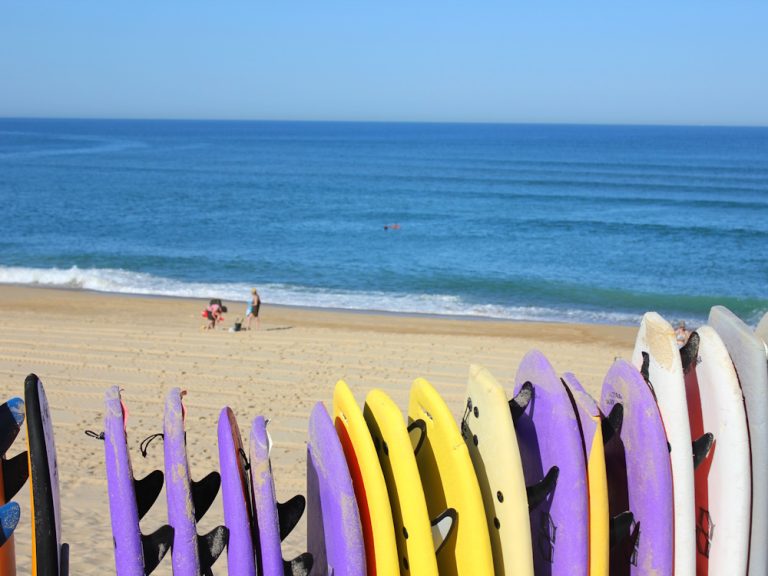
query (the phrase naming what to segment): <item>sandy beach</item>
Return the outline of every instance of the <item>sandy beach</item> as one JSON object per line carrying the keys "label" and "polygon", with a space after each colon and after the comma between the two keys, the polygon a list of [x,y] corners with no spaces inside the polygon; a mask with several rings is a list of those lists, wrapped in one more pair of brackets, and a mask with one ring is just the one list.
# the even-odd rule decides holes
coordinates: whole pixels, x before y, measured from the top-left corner
{"label": "sandy beach", "polygon": [[[275,444],[271,459],[280,499],[305,491],[306,428],[311,407],[320,400],[330,409],[335,381],[345,378],[361,405],[370,388],[381,387],[405,410],[410,384],[417,377],[427,378],[441,393],[457,418],[462,410],[469,363],[484,364],[510,390],[518,362],[529,349],[537,348],[547,355],[558,372],[573,372],[596,398],[603,378],[615,357],[629,358],[637,329],[624,326],[522,323],[354,313],[292,308],[263,305],[260,331],[231,333],[226,330],[245,310],[245,303],[225,302],[230,307],[223,330],[201,331],[203,301],[127,296],[66,290],[5,286],[0,287],[0,397],[22,396],[24,376],[33,371],[44,381],[52,411],[60,472],[64,540],[71,545],[71,573],[82,576],[114,573],[114,565],[102,442],[85,436],[84,430],[103,430],[103,395],[108,386],[119,385],[129,409],[129,444],[136,477],[163,466],[161,440],[153,443],[144,459],[137,448],[144,437],[162,430],[163,399],[170,387],[186,388],[188,451],[194,479],[218,468],[216,425],[221,408],[228,405],[236,412],[242,433],[246,436],[252,418],[260,414],[272,419],[269,428]],[[22,522],[15,536],[19,574],[30,572],[29,490],[26,486],[15,499],[22,505]],[[146,534],[165,522],[164,492],[141,525]],[[287,558],[305,550],[305,523],[304,519],[283,546]],[[201,534],[224,522],[220,495],[198,527]],[[23,430],[8,456],[25,449],[26,441]],[[166,558],[154,573],[170,576],[170,558]],[[226,574],[225,556],[213,567],[216,574]]]}

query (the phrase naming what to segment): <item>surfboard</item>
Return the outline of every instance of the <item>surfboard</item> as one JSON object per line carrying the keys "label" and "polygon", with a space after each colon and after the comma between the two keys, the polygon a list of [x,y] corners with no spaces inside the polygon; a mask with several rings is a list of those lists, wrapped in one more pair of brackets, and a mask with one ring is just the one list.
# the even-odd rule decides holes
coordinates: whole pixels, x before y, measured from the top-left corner
{"label": "surfboard", "polygon": [[714,435],[714,444],[694,472],[695,484],[697,575],[746,574],[748,562],[751,500],[751,478],[748,430],[743,396],[732,361],[723,342],[712,327],[704,325],[692,333],[686,346],[681,350],[685,380],[691,434],[694,438],[710,432]]}
{"label": "surfboard", "polygon": [[675,576],[692,576],[696,569],[696,531],[692,442],[682,364],[674,330],[670,324],[656,312],[648,312],[643,316],[636,340],[631,363],[639,370],[644,366],[644,355],[648,355],[645,372],[656,399],[669,443],[673,482],[674,512],[674,565]]}
{"label": "surfboard", "polygon": [[339,380],[335,387],[333,399],[334,422],[350,472],[360,514],[363,534],[368,575],[399,575],[397,546],[395,540],[395,531],[386,483],[373,442],[362,412],[346,382]]}
{"label": "surfboard", "polygon": [[261,415],[252,421],[250,437],[250,471],[253,499],[254,520],[256,525],[256,538],[258,573],[267,576],[300,576],[309,574],[313,564],[313,559],[310,553],[304,553],[289,562],[282,559],[281,542],[293,529],[300,519],[305,509],[306,501],[302,495],[295,496],[284,503],[277,502],[270,460],[271,443],[267,430],[267,422]]}
{"label": "surfboard", "polygon": [[589,570],[589,498],[586,461],[578,419],[566,389],[549,362],[541,352],[532,349],[521,361],[515,377],[515,397],[529,389],[530,398],[523,410],[516,410],[515,425],[526,485],[540,487],[536,494],[529,493],[530,520],[535,572],[539,574],[586,576]]}
{"label": "surfboard", "polygon": [[766,352],[768,355],[768,313],[767,311],[759,322],[755,329],[755,334],[767,345]]}
{"label": "surfboard", "polygon": [[530,524],[525,483],[519,450],[510,408],[505,391],[488,370],[478,365],[471,365],[469,371],[466,406],[461,425],[461,432],[470,455],[481,491],[494,560],[494,574],[499,575],[533,576]]}
{"label": "surfboard", "polygon": [[749,574],[768,574],[768,549],[765,544],[768,540],[768,370],[766,366],[766,351],[764,343],[745,323],[725,307],[716,306],[711,309],[709,317],[709,325],[713,327],[722,340],[732,360],[743,392],[749,430],[752,479],[751,524],[749,567]]}
{"label": "surfboard", "polygon": [[224,407],[220,412],[217,429],[222,498],[225,524],[229,532],[229,538],[227,548],[227,563],[229,573],[245,576],[256,576],[256,558],[254,547],[255,540],[253,506],[249,475],[246,470],[247,462],[247,454],[244,449],[239,427],[234,413],[230,407]]}
{"label": "surfboard", "polygon": [[25,400],[31,503],[30,508],[32,531],[32,556],[31,563],[33,576],[65,576],[68,572],[68,546],[62,542],[58,470],[52,422],[43,384],[35,374],[29,374],[25,380]]}
{"label": "surfboard", "polygon": [[439,516],[446,508],[453,509],[459,520],[447,538],[437,558],[440,575],[471,574],[491,574],[494,569],[492,551],[480,488],[469,453],[452,414],[434,387],[424,379],[416,379],[411,387],[408,413],[409,423],[423,422],[422,437],[411,435],[411,440],[414,450],[429,513],[432,518]]}
{"label": "surfboard", "polygon": [[588,483],[589,505],[589,541],[590,545],[589,564],[589,576],[607,576],[609,569],[610,538],[609,533],[609,509],[606,466],[602,429],[602,417],[596,402],[584,389],[573,373],[565,373],[562,378],[571,397],[575,412],[579,420],[586,459]]}
{"label": "surfboard", "polygon": [[193,481],[190,476],[186,449],[185,412],[181,397],[185,394],[180,388],[173,388],[166,397],[163,426],[164,454],[168,523],[173,528],[174,536],[171,557],[174,574],[200,576],[209,572],[211,567],[223,551],[228,542],[228,529],[220,525],[204,536],[197,535],[196,524],[205,514],[217,495],[221,481],[219,473],[214,471],[198,482]]}
{"label": "surfboard", "polygon": [[674,502],[672,476],[672,468],[665,430],[653,392],[637,369],[625,360],[616,360],[603,381],[600,408],[606,417],[603,423],[610,514],[613,526],[610,568],[611,576],[630,576],[672,575],[674,566]]}
{"label": "surfboard", "polygon": [[313,558],[313,564],[318,573],[339,576],[358,576],[366,573],[365,551],[359,513],[351,478],[342,447],[331,419],[323,403],[319,401],[312,410],[309,423],[309,441],[307,447],[307,508],[308,522],[307,533],[308,549]]}
{"label": "surfboard", "polygon": [[[5,458],[7,450],[11,447],[17,436],[24,421],[24,404],[22,398],[12,398],[0,406],[0,505],[5,505],[13,498],[26,481],[28,477],[28,457],[26,451],[19,454],[9,460]],[[15,576],[16,572],[15,557],[15,544],[13,535],[9,534],[5,540],[0,546],[0,574],[7,576]],[[9,507],[9,520],[11,516]]]}
{"label": "surfboard", "polygon": [[134,479],[127,441],[127,422],[128,414],[117,386],[108,389],[105,395],[104,441],[105,445],[105,461],[116,570],[117,576],[144,576],[152,573],[169,550],[173,540],[173,531],[167,524],[150,535],[142,535],[140,528],[140,520],[150,509],[158,497],[163,485],[163,472],[155,470],[139,481]]}
{"label": "surfboard", "polygon": [[373,389],[367,395],[363,412],[364,418],[371,435],[387,487],[392,515],[401,574],[436,576],[438,572],[426,501],[414,453],[402,413],[388,395],[379,389]]}

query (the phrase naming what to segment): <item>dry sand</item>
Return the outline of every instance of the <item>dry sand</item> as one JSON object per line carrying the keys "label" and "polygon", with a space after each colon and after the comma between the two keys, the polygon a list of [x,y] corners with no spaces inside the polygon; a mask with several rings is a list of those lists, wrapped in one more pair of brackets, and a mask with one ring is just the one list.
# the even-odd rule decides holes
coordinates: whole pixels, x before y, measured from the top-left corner
{"label": "dry sand", "polygon": [[[383,387],[404,410],[410,385],[416,377],[425,377],[439,390],[457,418],[462,410],[469,363],[484,364],[510,390],[518,361],[533,347],[546,354],[558,372],[573,371],[592,395],[598,397],[602,379],[615,357],[629,358],[637,329],[631,327],[501,322],[364,314],[263,306],[261,331],[228,333],[226,329],[246,305],[230,302],[224,330],[201,331],[203,301],[133,297],[75,291],[0,286],[0,399],[23,395],[24,376],[33,371],[44,381],[52,412],[60,472],[64,540],[71,545],[71,574],[82,576],[114,573],[113,549],[104,467],[103,442],[85,436],[84,430],[103,430],[103,395],[108,386],[119,385],[129,409],[129,445],[136,477],[163,466],[161,440],[152,444],[145,460],[137,447],[142,438],[162,430],[163,399],[170,387],[186,388],[188,451],[194,479],[218,468],[216,424],[222,406],[234,409],[244,436],[252,418],[260,414],[272,419],[270,430],[275,444],[272,460],[280,500],[305,491],[306,428],[311,407],[322,400],[330,410],[334,383],[345,378],[361,405],[369,389]],[[29,486],[14,499],[22,505],[22,519],[16,538],[19,574],[30,574]],[[165,507],[164,492],[141,525],[146,534],[164,523]],[[220,495],[198,527],[201,534],[224,522]],[[304,519],[283,546],[287,558],[304,550],[305,524]],[[25,449],[26,436],[23,430],[8,456]],[[169,556],[154,574],[171,575]],[[224,556],[214,567],[217,574],[227,573]]]}

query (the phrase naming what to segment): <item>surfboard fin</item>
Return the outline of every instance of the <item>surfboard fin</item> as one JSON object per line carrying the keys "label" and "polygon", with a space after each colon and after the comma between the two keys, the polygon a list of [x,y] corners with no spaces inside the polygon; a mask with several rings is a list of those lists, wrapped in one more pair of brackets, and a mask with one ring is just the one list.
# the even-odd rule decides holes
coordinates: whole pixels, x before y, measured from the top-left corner
{"label": "surfboard fin", "polygon": [[200,561],[200,566],[202,574],[212,574],[211,568],[228,544],[229,534],[229,530],[224,526],[218,526],[206,535],[198,535],[198,549]]}
{"label": "surfboard fin", "polygon": [[213,471],[199,481],[191,481],[191,490],[193,502],[195,509],[195,518],[197,522],[203,517],[210,507],[215,499],[220,487],[221,479],[219,472]]}
{"label": "surfboard fin", "polygon": [[650,362],[650,356],[648,352],[642,350],[642,362],[640,372],[643,378],[647,384],[650,384],[649,368]]}
{"label": "surfboard fin", "polygon": [[20,518],[20,506],[14,502],[9,502],[0,507],[0,547],[11,537],[19,522]]}
{"label": "surfboard fin", "polygon": [[624,409],[622,403],[615,403],[608,416],[601,421],[601,427],[604,445],[614,436],[620,433],[623,423],[623,415]]}
{"label": "surfboard fin", "polygon": [[14,442],[24,421],[24,403],[21,398],[15,397],[0,405],[0,456],[4,455]]}
{"label": "surfboard fin", "polygon": [[698,467],[701,463],[708,455],[714,443],[714,437],[712,433],[704,433],[701,437],[694,441],[692,445],[694,470]]}
{"label": "surfboard fin", "polygon": [[630,536],[630,529],[634,520],[634,514],[630,511],[626,511],[621,513],[620,513],[610,519],[609,530],[609,535],[610,548],[614,548],[618,544]]}
{"label": "surfboard fin", "polygon": [[533,385],[527,381],[522,385],[520,390],[518,393],[513,399],[509,400],[509,405],[513,421],[516,422],[526,409],[533,397],[534,393]]}
{"label": "surfboard fin", "polygon": [[700,340],[698,333],[694,330],[689,337],[687,342],[680,350],[681,360],[684,373],[688,373],[691,367],[695,367],[698,355]]}
{"label": "surfboard fin", "polygon": [[306,501],[303,495],[297,495],[283,503],[277,502],[278,521],[280,532],[280,540],[284,540],[287,536],[294,528],[301,518],[306,506]]}
{"label": "surfboard fin", "polygon": [[164,525],[150,535],[141,535],[144,561],[144,566],[145,574],[148,575],[152,573],[172,546],[174,532],[172,527],[168,525]]}
{"label": "surfboard fin", "polygon": [[69,566],[70,546],[66,543],[62,543],[60,550],[60,569],[59,576],[69,576]]}
{"label": "surfboard fin", "polygon": [[439,552],[454,530],[457,524],[458,514],[454,508],[448,508],[431,521],[432,535],[436,554]]}
{"label": "surfboard fin", "polygon": [[417,456],[426,438],[426,423],[423,419],[418,419],[413,421],[408,425],[407,430],[409,434],[414,453]]}
{"label": "surfboard fin", "polygon": [[311,571],[313,564],[313,556],[309,552],[305,552],[294,559],[290,561],[283,560],[284,572],[284,576],[307,576]]}
{"label": "surfboard fin", "polygon": [[553,466],[547,473],[545,477],[539,482],[526,488],[529,510],[535,508],[549,496],[554,490],[556,486],[559,473],[559,467]]}
{"label": "surfboard fin", "polygon": [[163,472],[159,470],[155,470],[143,478],[139,480],[134,479],[134,487],[138,511],[139,519],[143,518],[155,502],[162,489],[164,478]]}
{"label": "surfboard fin", "polygon": [[28,457],[27,451],[24,451],[10,459],[1,461],[2,463],[4,486],[4,494],[6,503],[12,499],[26,482],[29,476]]}

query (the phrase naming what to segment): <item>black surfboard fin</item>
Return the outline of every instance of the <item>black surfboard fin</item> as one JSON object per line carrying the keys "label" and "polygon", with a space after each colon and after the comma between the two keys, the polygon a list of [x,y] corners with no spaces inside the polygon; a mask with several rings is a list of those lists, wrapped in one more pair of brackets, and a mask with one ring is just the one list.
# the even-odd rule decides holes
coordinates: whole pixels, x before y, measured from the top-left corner
{"label": "black surfboard fin", "polygon": [[641,375],[647,384],[650,384],[649,368],[650,362],[650,356],[648,352],[642,350],[642,364],[640,370]]}
{"label": "black surfboard fin", "polygon": [[4,456],[17,437],[24,420],[24,401],[20,398],[14,398],[0,405],[0,456]]}
{"label": "black surfboard fin", "polygon": [[284,570],[284,576],[307,576],[311,571],[313,564],[313,556],[308,551],[289,561],[283,560]]}
{"label": "black surfboard fin", "polygon": [[306,501],[303,495],[297,495],[283,503],[277,502],[278,521],[281,541],[285,539],[292,531],[303,515],[306,505]]}
{"label": "black surfboard fin", "polygon": [[556,466],[552,466],[544,478],[536,484],[526,487],[529,510],[535,508],[549,496],[554,490],[556,486],[559,473],[559,468]]}
{"label": "black surfboard fin", "polygon": [[29,476],[28,455],[26,450],[7,460],[3,459],[2,464],[4,485],[5,501],[9,502],[25,484]]}
{"label": "black surfboard fin", "polygon": [[521,387],[517,395],[513,399],[509,400],[509,405],[513,421],[516,422],[528,406],[534,394],[534,389],[531,382],[526,381]]}
{"label": "black surfboard fin", "polygon": [[698,355],[700,340],[698,333],[694,330],[689,337],[685,345],[680,349],[681,361],[684,373],[688,373],[691,368],[695,367]]}
{"label": "black surfboard fin", "polygon": [[620,434],[623,423],[623,415],[624,409],[622,403],[615,403],[610,412],[601,422],[601,428],[604,444],[608,442],[614,435]]}
{"label": "black surfboard fin", "polygon": [[69,576],[69,566],[70,546],[66,543],[62,543],[60,550],[60,567],[59,576]]}
{"label": "black surfboard fin", "polygon": [[168,525],[164,525],[150,535],[141,535],[144,561],[144,573],[147,575],[151,574],[171,548],[173,541],[174,531],[172,527]]}
{"label": "black surfboard fin", "polygon": [[630,537],[630,531],[632,524],[634,521],[634,514],[630,511],[627,511],[620,513],[610,519],[609,530],[609,535],[610,548],[614,548],[618,544]]}
{"label": "black surfboard fin", "polygon": [[139,519],[143,518],[155,502],[162,489],[164,478],[163,472],[159,470],[155,470],[143,478],[139,480],[134,479],[134,487],[138,511]]}
{"label": "black surfboard fin", "polygon": [[714,437],[712,433],[706,433],[692,443],[693,461],[694,469],[698,468],[701,463],[708,455],[714,443]]}
{"label": "black surfboard fin", "polygon": [[212,574],[211,568],[228,544],[229,536],[229,530],[224,526],[218,526],[212,530],[207,534],[197,536],[197,541],[201,572],[204,574]]}
{"label": "black surfboard fin", "polygon": [[448,508],[431,521],[432,534],[435,551],[437,555],[457,526],[458,512],[453,508]]}
{"label": "black surfboard fin", "polygon": [[412,422],[408,425],[407,430],[411,439],[411,443],[413,447],[414,454],[417,456],[426,438],[426,422],[420,418]]}
{"label": "black surfboard fin", "polygon": [[213,471],[199,481],[191,481],[191,488],[192,497],[195,510],[195,518],[197,522],[203,517],[210,507],[215,499],[220,487],[221,479],[219,472]]}

